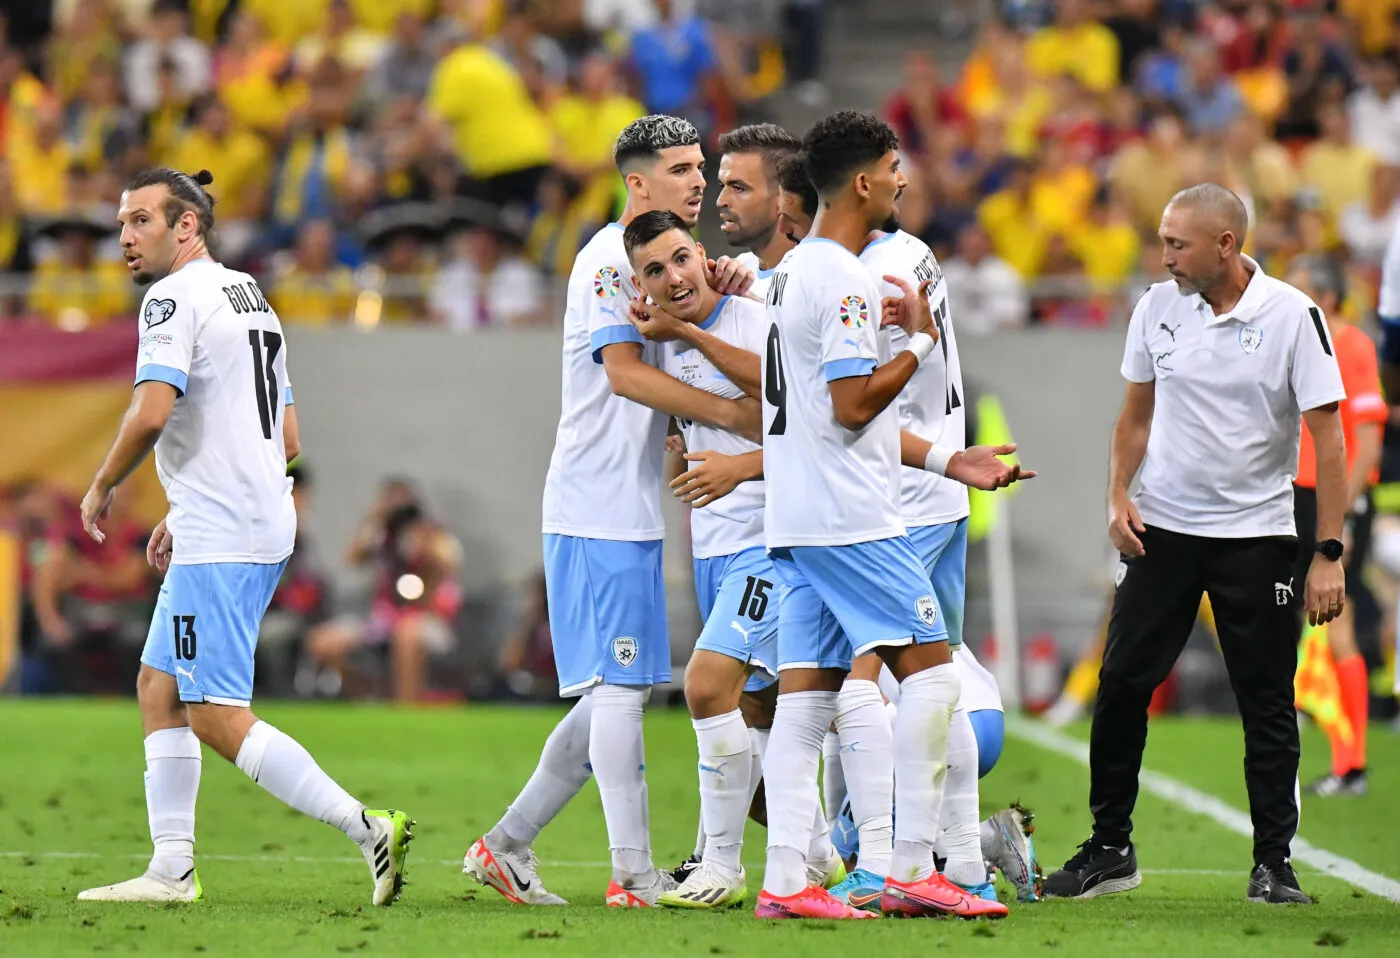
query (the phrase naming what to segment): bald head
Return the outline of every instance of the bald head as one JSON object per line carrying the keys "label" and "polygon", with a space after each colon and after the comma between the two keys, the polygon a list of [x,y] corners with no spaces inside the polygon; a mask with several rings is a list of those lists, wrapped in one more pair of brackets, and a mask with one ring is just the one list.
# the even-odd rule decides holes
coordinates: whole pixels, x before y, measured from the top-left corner
{"label": "bald head", "polygon": [[1243,201],[1229,189],[1214,183],[1203,183],[1181,190],[1170,201],[1168,208],[1191,209],[1199,226],[1222,233],[1227,231],[1234,235],[1236,251],[1244,245],[1248,226],[1248,213]]}
{"label": "bald head", "polygon": [[1245,206],[1234,193],[1217,184],[1200,184],[1178,192],[1164,210],[1159,233],[1163,246],[1162,263],[1176,281],[1180,294],[1188,296],[1199,293],[1209,298],[1232,273],[1238,278],[1241,268],[1240,257],[1247,230],[1248,218]]}

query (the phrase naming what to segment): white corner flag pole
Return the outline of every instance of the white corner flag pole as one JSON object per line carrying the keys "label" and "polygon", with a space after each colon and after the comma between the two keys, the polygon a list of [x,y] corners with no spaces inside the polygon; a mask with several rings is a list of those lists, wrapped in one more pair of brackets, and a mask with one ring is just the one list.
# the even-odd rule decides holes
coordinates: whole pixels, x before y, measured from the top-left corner
{"label": "white corner flag pole", "polygon": [[992,629],[997,651],[993,670],[999,686],[1004,708],[1009,713],[1019,711],[1022,702],[1020,676],[1021,661],[1014,579],[1014,562],[1011,527],[1007,498],[1003,495],[996,495],[991,498],[994,515],[989,533],[987,550]]}

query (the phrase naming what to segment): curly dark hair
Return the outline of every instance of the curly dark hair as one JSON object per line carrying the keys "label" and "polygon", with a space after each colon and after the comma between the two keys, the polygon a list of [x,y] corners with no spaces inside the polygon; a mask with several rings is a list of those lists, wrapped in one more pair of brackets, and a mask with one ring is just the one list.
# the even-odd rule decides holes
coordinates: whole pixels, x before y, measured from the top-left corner
{"label": "curly dark hair", "polygon": [[821,197],[829,197],[845,186],[856,171],[875,162],[888,153],[899,149],[899,138],[892,128],[873,114],[855,111],[840,111],[818,121],[807,133],[802,143],[808,177]]}

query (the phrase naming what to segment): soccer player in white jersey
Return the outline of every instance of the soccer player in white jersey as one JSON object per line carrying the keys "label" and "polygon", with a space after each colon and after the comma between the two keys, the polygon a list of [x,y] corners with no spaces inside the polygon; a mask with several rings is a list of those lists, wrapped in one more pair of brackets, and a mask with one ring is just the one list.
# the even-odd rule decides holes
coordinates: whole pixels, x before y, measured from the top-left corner
{"label": "soccer player in white jersey", "polygon": [[[893,740],[891,722],[878,683],[883,666],[877,654],[858,658],[839,694],[837,727],[824,744],[828,770],[823,780],[829,814],[835,817],[845,789],[859,836],[857,868],[831,893],[854,905],[867,907],[879,901],[891,852],[893,820]],[[900,296],[899,288],[880,279],[888,274],[904,279],[910,286],[927,283],[930,308],[938,334],[938,348],[920,365],[896,401],[900,428],[949,449],[966,449],[961,370],[943,271],[925,242],[899,229],[897,212],[870,239],[860,258],[887,298]],[[944,618],[954,662],[965,688],[980,677],[961,660],[970,656],[962,647],[969,499],[965,485],[922,469],[903,468],[900,495],[902,516]],[[948,744],[949,770],[937,851],[948,879],[986,900],[995,900],[980,847],[977,742],[967,709],[961,702],[953,715]],[[1024,812],[1017,806],[997,813],[991,823],[1016,846],[996,856],[1018,881],[1018,898],[1034,900],[1033,863],[1032,855]],[[908,347],[910,337],[903,328],[893,324],[881,330],[894,354]]]}
{"label": "soccer player in white jersey", "polygon": [[254,715],[251,710],[256,642],[261,620],[292,549],[297,526],[286,462],[300,449],[280,322],[251,276],[214,262],[205,244],[215,221],[207,171],[191,176],[164,168],[139,174],[123,194],[118,217],[126,260],[138,285],[149,286],[140,313],[139,357],[133,398],[113,446],[81,504],[83,527],[96,542],[104,541],[99,524],[117,488],[153,449],[170,510],[151,536],[147,561],[165,573],[144,651],[136,690],[145,736],[147,810],[155,854],[143,876],[79,893],[80,901],[189,902],[204,894],[194,867],[195,813],[203,742],[289,806],[340,829],[360,847],[372,873],[374,905],[388,905],[399,896],[412,821],[400,810],[369,810],[333,781],[298,742]]}
{"label": "soccer player in white jersey", "polygon": [[937,345],[925,281],[917,292],[895,276],[905,295],[890,308],[911,335],[909,347],[889,362],[878,335],[882,311],[880,290],[858,258],[872,231],[887,221],[904,186],[893,130],[871,115],[845,111],[819,121],[803,140],[807,171],[823,203],[809,237],[784,259],[768,291],[770,331],[763,358],[765,535],[775,566],[788,589],[780,605],[779,646],[780,691],[765,775],[769,825],[768,862],[755,914],[764,918],[852,918],[869,916],[804,881],[812,809],[818,805],[817,770],[824,735],[837,714],[837,693],[854,656],[877,650],[900,682],[902,706],[894,728],[896,801],[902,809],[880,907],[887,913],[1002,917],[1006,906],[976,898],[939,875],[933,863],[947,761],[947,735],[959,692],[942,616],[899,512],[900,463],[922,461],[930,470],[994,489],[1016,480],[1020,471],[989,456],[982,460],[901,432],[892,402]]}
{"label": "soccer player in white jersey", "polygon": [[757,278],[752,292],[764,296],[777,263],[796,244],[778,229],[779,163],[800,152],[800,141],[781,127],[770,123],[741,126],[719,137],[721,154],[718,173],[721,191],[717,199],[721,228],[730,246],[744,250],[738,257],[738,261],[755,270]]}
{"label": "soccer player in white jersey", "polygon": [[[546,891],[538,875],[531,842],[590,778],[596,776],[608,833],[613,873],[604,901],[615,907],[652,907],[675,880],[654,868],[650,846],[642,725],[643,710],[651,685],[670,680],[670,657],[662,574],[663,524],[659,504],[667,415],[757,437],[756,403],[725,398],[680,382],[657,369],[657,347],[645,344],[628,317],[636,287],[623,243],[624,227],[640,214],[657,208],[672,211],[691,227],[699,217],[704,190],[703,157],[696,128],[684,119],[660,115],[640,118],[619,134],[614,159],[627,184],[628,200],[621,221],[605,227],[579,253],[570,276],[564,322],[562,411],[542,505],[547,596],[561,696],[580,699],[547,739],[537,770],[497,825],[468,849],[463,870],[517,904],[564,904],[563,899]],[[706,264],[706,280],[722,293],[747,291],[753,275],[732,261]]]}
{"label": "soccer player in white jersey", "polygon": [[[705,624],[686,670],[685,691],[698,744],[701,809],[705,840],[700,864],[689,872],[679,887],[660,896],[662,906],[708,909],[740,904],[748,893],[740,858],[743,832],[758,770],[759,746],[740,709],[740,697],[746,686],[757,691],[776,679],[777,580],[763,544],[764,495],[761,482],[753,482],[691,515],[696,595]],[[670,211],[652,211],[635,218],[626,229],[624,242],[641,291],[671,315],[757,357],[767,332],[763,304],[742,297],[720,296],[704,283],[704,258],[684,221]],[[700,351],[678,341],[659,346],[661,369],[678,380],[733,400],[746,396],[744,390],[719,371]],[[678,422],[687,446],[736,456],[760,451],[760,446],[748,439],[697,421]]]}

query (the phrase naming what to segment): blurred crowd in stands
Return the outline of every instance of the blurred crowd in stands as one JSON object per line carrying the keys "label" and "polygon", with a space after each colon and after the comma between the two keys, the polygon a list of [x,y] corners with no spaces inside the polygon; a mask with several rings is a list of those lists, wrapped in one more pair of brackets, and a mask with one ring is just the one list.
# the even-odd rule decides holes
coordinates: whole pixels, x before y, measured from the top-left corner
{"label": "blurred crowd in stands", "polygon": [[[298,542],[260,628],[255,680],[260,696],[386,698],[407,702],[462,698],[554,700],[557,689],[542,575],[528,585],[503,639],[479,641],[484,631],[466,620],[461,580],[463,551],[458,539],[436,520],[411,480],[386,477],[347,549],[343,562],[358,573],[361,587],[337,591],[307,521],[312,476],[303,465],[289,469],[299,521]],[[0,489],[0,546],[17,552],[19,597],[18,649],[8,683],[0,668],[0,688],[25,694],[131,694],[161,577],[145,560],[150,528],[132,519],[119,490],[103,546],[95,543],[81,529],[76,501],[52,484],[35,480]]]}
{"label": "blurred crowd in stands", "polygon": [[284,321],[310,324],[438,322],[459,330],[554,321],[545,303],[550,280],[567,275],[575,252],[613,214],[621,184],[611,165],[611,147],[622,126],[649,111],[681,113],[696,121],[710,141],[750,106],[786,84],[799,97],[818,100],[819,0],[56,0],[8,5],[0,36],[0,273],[15,273],[0,291],[5,313],[79,329],[133,313],[135,294],[119,255],[113,215],[123,182],[149,164],[213,172],[221,258],[256,273]]}

